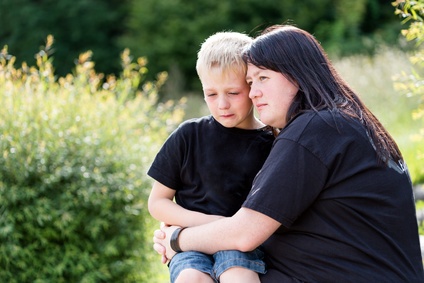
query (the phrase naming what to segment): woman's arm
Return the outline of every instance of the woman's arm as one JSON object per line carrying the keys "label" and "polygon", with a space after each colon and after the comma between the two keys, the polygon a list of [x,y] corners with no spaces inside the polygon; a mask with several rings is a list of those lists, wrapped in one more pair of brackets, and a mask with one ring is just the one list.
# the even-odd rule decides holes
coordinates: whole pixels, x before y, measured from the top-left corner
{"label": "woman's arm", "polygon": [[[233,249],[243,251],[250,251],[256,248],[272,235],[277,230],[281,224],[275,220],[263,214],[247,208],[241,208],[234,216],[196,227],[187,228],[181,232],[178,238],[178,243],[182,251],[194,250],[210,254],[212,254],[220,250],[228,250]],[[165,227],[161,229],[165,234],[155,230],[155,235],[154,239],[155,245],[155,250],[162,255],[165,247],[166,258],[171,259],[175,253],[170,247],[170,239],[173,232],[178,227]]]}
{"label": "woman's arm", "polygon": [[155,180],[148,201],[148,208],[151,215],[156,219],[169,225],[176,225],[184,227],[188,227],[200,225],[223,218],[222,216],[210,215],[185,209],[180,206],[173,201],[175,194],[175,190],[171,189]]}

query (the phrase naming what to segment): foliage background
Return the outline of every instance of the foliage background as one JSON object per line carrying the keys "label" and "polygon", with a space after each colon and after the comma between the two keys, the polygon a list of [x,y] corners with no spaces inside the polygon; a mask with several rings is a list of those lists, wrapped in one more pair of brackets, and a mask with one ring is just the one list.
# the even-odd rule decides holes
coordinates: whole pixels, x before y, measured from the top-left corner
{"label": "foliage background", "polygon": [[34,54],[39,51],[40,47],[45,44],[45,40],[48,35],[53,35],[56,41],[53,53],[54,60],[53,64],[57,74],[64,76],[72,71],[75,67],[79,54],[91,50],[93,54],[93,60],[96,64],[98,71],[118,74],[121,70],[119,54],[125,49],[117,45],[116,40],[125,30],[124,23],[129,7],[129,0],[92,0],[88,1],[82,0],[63,0],[59,1],[53,0],[0,0],[0,48],[8,44],[10,54],[16,56],[18,63],[25,61],[32,66],[35,62]]}

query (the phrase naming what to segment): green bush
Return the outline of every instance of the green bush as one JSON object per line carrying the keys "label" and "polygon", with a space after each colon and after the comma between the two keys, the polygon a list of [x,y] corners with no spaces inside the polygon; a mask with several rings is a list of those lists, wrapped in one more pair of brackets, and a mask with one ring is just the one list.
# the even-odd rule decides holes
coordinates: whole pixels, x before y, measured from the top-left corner
{"label": "green bush", "polygon": [[160,73],[156,82],[142,82],[146,71],[142,57],[135,63],[131,61],[128,50],[122,53],[123,70],[120,77],[105,77],[95,72],[90,53],[81,54],[74,74],[55,79],[49,54],[53,39],[49,37],[45,48],[36,55],[37,67],[30,67],[24,64],[19,69],[13,66],[15,58],[9,55],[5,46],[0,55],[0,282],[150,282],[153,276],[149,258],[151,251],[151,233],[148,223],[152,222],[146,208],[146,200],[151,184],[146,175],[147,168],[162,142],[181,119],[183,102],[158,104],[156,93],[166,76]]}

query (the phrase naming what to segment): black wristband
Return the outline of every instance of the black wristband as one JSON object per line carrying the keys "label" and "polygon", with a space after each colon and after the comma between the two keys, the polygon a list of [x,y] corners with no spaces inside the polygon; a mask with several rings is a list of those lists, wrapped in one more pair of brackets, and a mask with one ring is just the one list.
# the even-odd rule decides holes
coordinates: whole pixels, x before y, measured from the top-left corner
{"label": "black wristband", "polygon": [[172,233],[170,241],[170,246],[172,249],[173,250],[178,253],[182,251],[179,245],[178,239],[179,235],[185,228],[185,227],[183,228],[178,228]]}

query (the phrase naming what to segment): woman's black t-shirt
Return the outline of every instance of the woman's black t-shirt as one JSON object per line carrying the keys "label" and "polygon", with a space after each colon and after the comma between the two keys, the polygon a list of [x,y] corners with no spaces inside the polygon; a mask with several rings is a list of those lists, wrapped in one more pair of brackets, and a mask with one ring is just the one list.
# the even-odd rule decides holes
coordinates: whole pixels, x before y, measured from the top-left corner
{"label": "woman's black t-shirt", "polygon": [[269,272],[261,277],[261,282],[410,282],[424,282],[422,261],[420,251],[417,223],[412,188],[407,170],[402,164],[393,164],[388,167],[378,163],[376,153],[364,128],[359,122],[328,111],[321,111],[317,113],[306,113],[299,116],[283,129],[277,138],[269,156],[262,169],[255,179],[251,192],[243,206],[265,214],[283,224],[263,245],[265,251]]}

